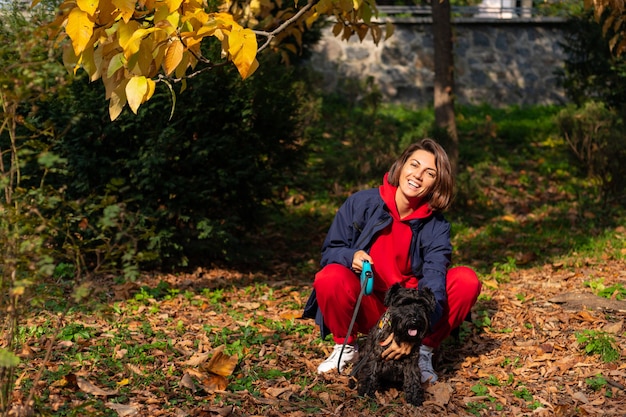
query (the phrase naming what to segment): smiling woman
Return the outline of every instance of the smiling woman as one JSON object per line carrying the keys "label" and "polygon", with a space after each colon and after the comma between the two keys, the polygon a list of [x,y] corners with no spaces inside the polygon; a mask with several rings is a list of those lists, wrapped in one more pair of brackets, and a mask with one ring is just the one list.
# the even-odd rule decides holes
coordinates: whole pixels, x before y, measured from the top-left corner
{"label": "smiling woman", "polygon": [[[383,358],[395,359],[405,356],[415,348],[420,350],[419,360],[422,382],[436,382],[437,376],[432,365],[432,352],[455,328],[459,327],[476,301],[481,289],[481,285],[474,271],[467,267],[451,267],[450,225],[441,213],[451,204],[454,184],[450,162],[444,149],[435,141],[428,138],[408,146],[391,167],[379,188],[360,191],[349,197],[336,214],[322,247],[322,270],[317,273],[313,284],[314,290],[305,308],[304,317],[315,318],[322,331],[322,336],[332,332],[335,346],[329,358],[319,365],[318,372],[322,373],[335,369],[341,370],[347,363],[356,361],[358,353],[357,338],[359,333],[368,333],[387,309],[384,301],[387,290],[398,283],[407,288],[429,288],[434,293],[436,305],[429,319],[430,326],[421,346],[408,346],[391,335],[384,342]],[[373,292],[357,301],[361,292],[358,276],[366,260],[370,263],[374,276]]]}

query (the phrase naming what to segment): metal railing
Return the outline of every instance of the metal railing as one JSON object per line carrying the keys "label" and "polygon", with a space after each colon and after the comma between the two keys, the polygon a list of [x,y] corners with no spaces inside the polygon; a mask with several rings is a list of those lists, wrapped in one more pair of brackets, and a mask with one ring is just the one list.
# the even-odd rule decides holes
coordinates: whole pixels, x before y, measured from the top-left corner
{"label": "metal railing", "polygon": [[[452,18],[493,19],[522,19],[546,17],[551,17],[562,18],[567,16],[566,12],[544,7],[540,8],[528,6],[509,6],[516,3],[508,0],[484,1],[482,5],[468,6],[451,6],[451,12]],[[389,17],[395,20],[418,19],[430,19],[432,14],[432,10],[430,6],[419,6],[415,5],[407,6],[400,6],[378,5],[379,18]]]}

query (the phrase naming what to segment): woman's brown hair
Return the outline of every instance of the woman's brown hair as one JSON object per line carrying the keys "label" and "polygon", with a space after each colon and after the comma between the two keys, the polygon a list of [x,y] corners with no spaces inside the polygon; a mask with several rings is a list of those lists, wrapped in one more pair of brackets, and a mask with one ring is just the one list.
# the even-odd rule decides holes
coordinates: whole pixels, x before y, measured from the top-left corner
{"label": "woman's brown hair", "polygon": [[410,156],[417,150],[424,150],[434,155],[437,172],[436,180],[429,194],[428,199],[431,210],[436,211],[444,211],[451,205],[454,191],[454,180],[451,165],[447,154],[441,145],[429,138],[425,138],[420,141],[413,143],[407,147],[396,161],[392,165],[389,171],[388,182],[392,185],[398,187],[402,168]]}

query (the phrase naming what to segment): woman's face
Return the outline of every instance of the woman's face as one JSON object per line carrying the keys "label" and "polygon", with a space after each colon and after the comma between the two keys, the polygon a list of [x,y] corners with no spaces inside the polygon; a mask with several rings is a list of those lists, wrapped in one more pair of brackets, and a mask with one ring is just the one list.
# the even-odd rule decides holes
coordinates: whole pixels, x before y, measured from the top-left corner
{"label": "woman's face", "polygon": [[406,198],[410,200],[421,198],[427,195],[433,186],[437,177],[435,157],[432,153],[420,149],[411,154],[403,166],[399,178],[399,188]]}

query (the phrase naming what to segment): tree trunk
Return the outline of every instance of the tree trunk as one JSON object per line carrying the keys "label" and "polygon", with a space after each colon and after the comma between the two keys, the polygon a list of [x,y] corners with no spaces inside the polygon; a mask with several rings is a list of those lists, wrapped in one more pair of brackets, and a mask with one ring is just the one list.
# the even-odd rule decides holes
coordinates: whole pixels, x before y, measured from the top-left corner
{"label": "tree trunk", "polygon": [[446,148],[452,165],[453,173],[456,174],[458,170],[458,138],[455,119],[454,98],[454,72],[453,49],[450,0],[432,0],[432,10],[434,49],[434,99],[435,121],[437,127],[445,130],[448,134],[444,144]]}

